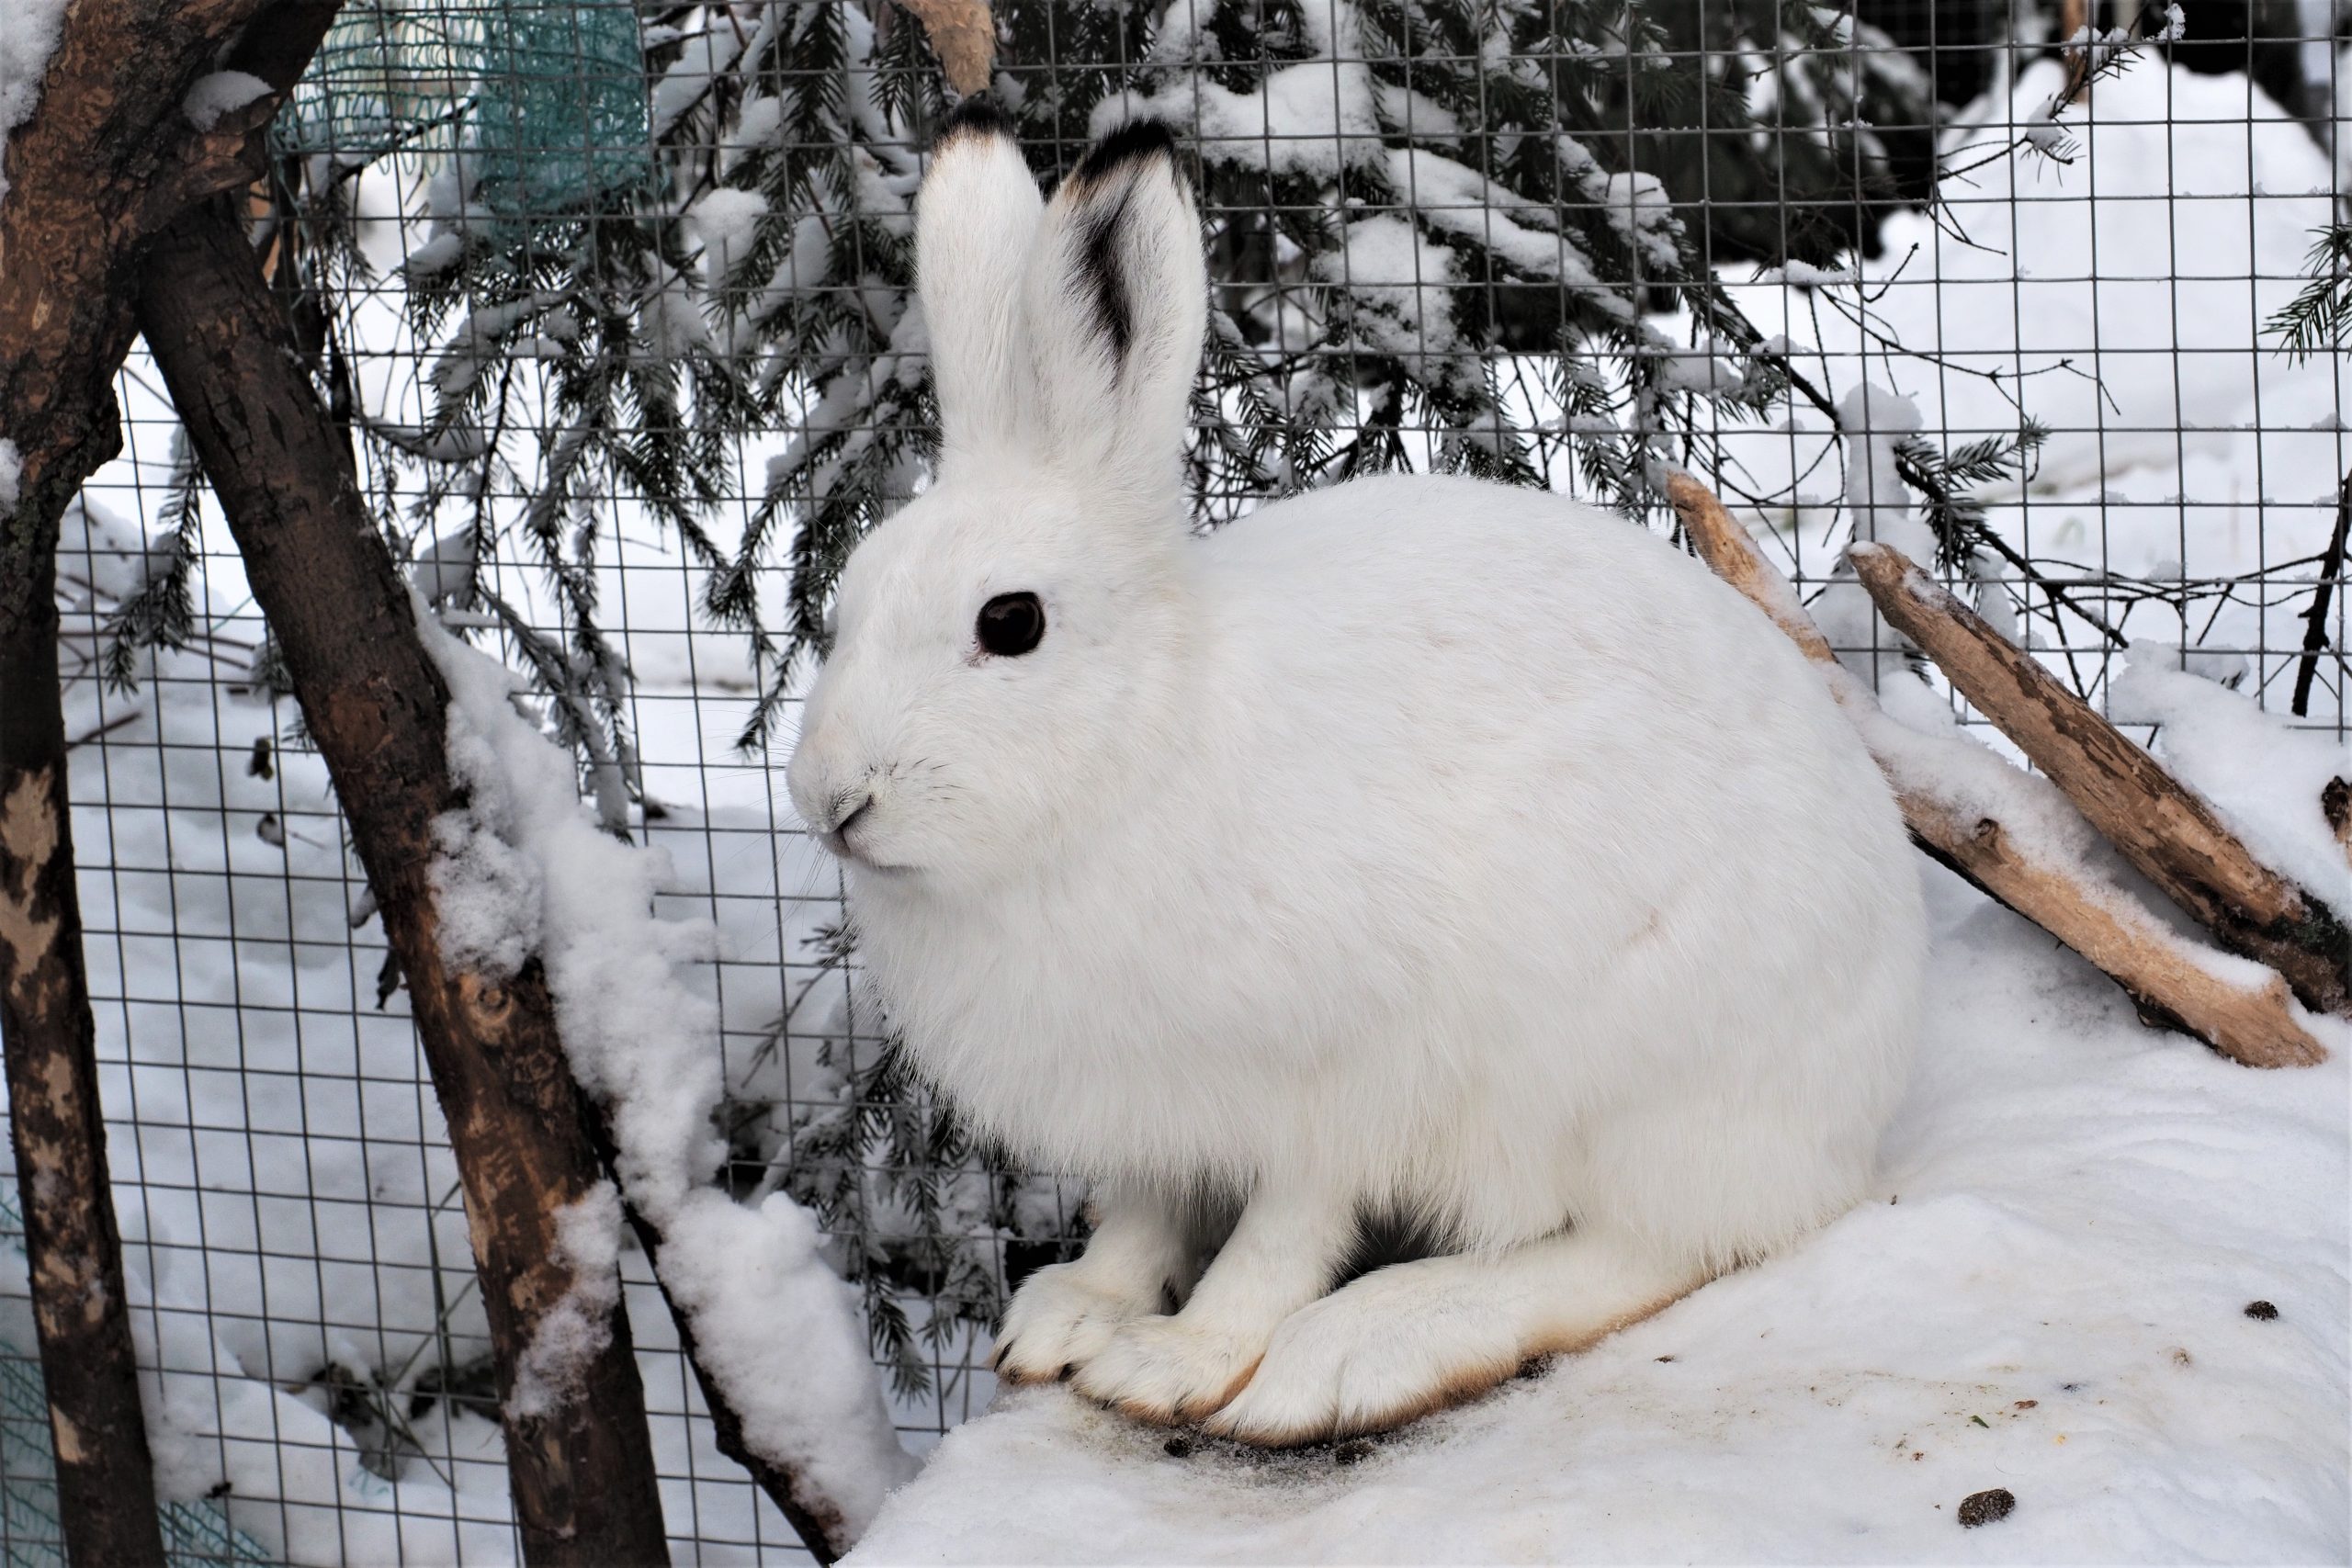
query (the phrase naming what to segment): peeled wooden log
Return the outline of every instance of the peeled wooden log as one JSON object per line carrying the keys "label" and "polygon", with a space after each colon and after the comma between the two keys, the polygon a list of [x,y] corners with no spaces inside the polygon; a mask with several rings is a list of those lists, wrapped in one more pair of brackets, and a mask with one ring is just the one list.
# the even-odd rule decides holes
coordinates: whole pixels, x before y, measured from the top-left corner
{"label": "peeled wooden log", "polygon": [[995,21],[989,0],[903,0],[904,7],[920,19],[949,84],[960,97],[985,90],[989,83],[996,45]]}
{"label": "peeled wooden log", "polygon": [[2184,939],[2148,911],[2087,859],[2088,831],[2054,786],[1962,739],[1913,730],[1883,712],[1871,693],[1839,664],[1790,588],[1713,494],[1688,475],[1673,476],[1668,494],[1702,558],[1774,621],[1813,660],[1891,783],[1915,843],[2002,904],[2040,926],[2109,976],[2133,998],[2143,1016],[2193,1034],[2223,1055],[2248,1066],[2312,1066],[2328,1053],[2304,1026],[2284,980],[2258,965]]}
{"label": "peeled wooden log", "polygon": [[1848,552],[1858,577],[1887,620],[1923,649],[1973,704],[2015,742],[2101,833],[2151,882],[2212,934],[2222,947],[2278,970],[2306,1007],[2352,1017],[2352,932],[2322,899],[2256,860],[2210,806],[2026,652],[2006,639],[1899,551],[1884,544],[1858,542]]}

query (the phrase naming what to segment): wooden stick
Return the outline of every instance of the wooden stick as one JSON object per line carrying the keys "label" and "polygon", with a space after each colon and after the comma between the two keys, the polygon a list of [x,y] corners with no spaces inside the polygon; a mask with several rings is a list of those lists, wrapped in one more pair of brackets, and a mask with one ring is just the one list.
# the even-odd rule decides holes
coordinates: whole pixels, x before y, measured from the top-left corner
{"label": "wooden stick", "polygon": [[1848,553],[1859,578],[1888,621],[1913,639],[1975,706],[2002,729],[2123,855],[2181,908],[2211,931],[2222,947],[2277,969],[2306,1007],[2352,1017],[2352,934],[2327,904],[2259,862],[2200,796],[2171,776],[2155,759],[2123,735],[2030,655],[2007,641],[1899,551],[1883,544],[1859,541]]}
{"label": "wooden stick", "polygon": [[59,1516],[71,1560],[79,1568],[164,1562],[107,1156],[68,805],[66,738],[60,687],[53,598],[44,581],[33,583],[53,614],[0,627],[0,1037],[5,1043],[10,1125],[56,1470]]}
{"label": "wooden stick", "polygon": [[[2007,907],[2031,920],[2100,969],[2133,998],[2145,1018],[2182,1028],[2233,1059],[2251,1066],[2308,1066],[2325,1060],[2326,1051],[2301,1022],[2282,978],[2181,938],[2110,882],[2050,824],[2074,816],[2053,787],[1963,740],[1911,730],[1882,712],[1871,692],[1841,667],[1788,585],[1711,492],[1688,475],[1677,474],[1668,480],[1668,494],[1702,558],[1771,618],[1815,662],[1892,784],[1915,843]],[[1951,781],[1966,781],[1965,797]]]}

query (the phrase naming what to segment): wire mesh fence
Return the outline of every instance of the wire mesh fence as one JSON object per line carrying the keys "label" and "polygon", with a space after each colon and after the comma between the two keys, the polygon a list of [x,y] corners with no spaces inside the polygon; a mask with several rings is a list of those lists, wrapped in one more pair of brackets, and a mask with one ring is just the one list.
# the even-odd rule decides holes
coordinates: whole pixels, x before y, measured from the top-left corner
{"label": "wire mesh fence", "polygon": [[[1196,161],[1216,307],[1187,457],[1205,527],[1284,491],[1393,468],[1447,468],[1558,490],[1664,532],[1661,475],[1684,466],[1713,481],[1795,579],[1839,649],[1883,681],[1905,662],[1838,558],[1851,537],[1900,544],[2096,699],[2126,657],[2187,666],[2319,729],[2346,733],[2342,601],[2316,597],[2342,562],[2348,466],[2340,328],[2352,69],[2341,5],[1665,2],[1627,5],[1052,0],[996,6],[994,90],[1048,182],[1126,117],[1174,121]],[[370,507],[432,615],[521,671],[605,827],[670,854],[668,909],[712,923],[731,1189],[811,1204],[862,1303],[904,1438],[920,1448],[988,1404],[987,1331],[1009,1284],[1083,1235],[1074,1191],[972,1144],[900,1066],[857,976],[835,876],[797,828],[776,772],[847,547],[922,483],[934,422],[911,283],[910,213],[926,147],[952,96],[916,17],[888,3],[387,0],[348,6],[277,130],[274,173],[248,198],[256,246],[356,453]],[[115,1180],[161,1467],[185,1561],[493,1562],[516,1551],[462,1201],[401,988],[332,795],[168,400],[138,354],[120,380],[125,445],[69,515],[60,558],[74,820]],[[718,1450],[641,1258],[624,1261],[673,1546],[682,1562],[761,1561],[800,1551],[791,1529]],[[22,1256],[0,1249],[0,1461],[8,1561],[53,1562]]]}

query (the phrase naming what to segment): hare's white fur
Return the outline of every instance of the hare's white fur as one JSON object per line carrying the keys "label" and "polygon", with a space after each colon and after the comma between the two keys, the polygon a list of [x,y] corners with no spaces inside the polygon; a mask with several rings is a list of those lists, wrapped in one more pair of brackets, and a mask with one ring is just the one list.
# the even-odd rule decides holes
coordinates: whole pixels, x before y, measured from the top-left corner
{"label": "hare's white fur", "polygon": [[[1191,200],[1166,147],[1136,135],[1097,152],[1045,208],[1009,139],[967,123],[944,139],[921,197],[918,254],[947,439],[939,481],[860,546],[840,581],[837,643],[809,698],[788,779],[798,809],[843,857],[862,956],[917,1061],[973,1123],[1033,1162],[1094,1179],[1101,1213],[1086,1257],[1033,1278],[1009,1310],[999,1362],[1014,1378],[1075,1374],[1081,1389],[1141,1413],[1281,1442],[1387,1424],[1506,1375],[1526,1356],[1581,1344],[1829,1218],[1861,1196],[1908,1065],[1925,942],[1916,870],[1888,788],[1802,656],[1728,586],[1638,526],[1546,495],[1440,478],[1364,479],[1271,506],[1204,538],[1189,530],[1176,458],[1202,333],[1205,281]],[[1041,596],[1048,630],[1033,653],[992,658],[974,639],[980,604],[1014,590]],[[1442,1255],[1340,1281],[1367,1224],[1405,1225]]]}

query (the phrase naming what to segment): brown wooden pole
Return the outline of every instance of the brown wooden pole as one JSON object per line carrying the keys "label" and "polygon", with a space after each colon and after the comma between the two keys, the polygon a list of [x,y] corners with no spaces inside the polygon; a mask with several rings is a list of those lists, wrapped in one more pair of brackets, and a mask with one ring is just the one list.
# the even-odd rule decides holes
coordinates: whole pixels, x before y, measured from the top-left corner
{"label": "brown wooden pole", "polygon": [[300,367],[299,344],[261,273],[232,202],[224,197],[187,211],[154,245],[139,277],[138,320],[237,542],[254,596],[281,648],[310,734],[327,764],[400,964],[463,1179],[471,1241],[493,1339],[512,1484],[528,1562],[599,1567],[666,1562],[665,1536],[638,1374],[623,1313],[607,1313],[611,1339],[551,1411],[521,1415],[512,1398],[515,1366],[544,1316],[578,1284],[558,1245],[558,1211],[583,1197],[602,1178],[555,1025],[552,1004],[537,961],[505,979],[458,969],[442,956],[431,880],[434,818],[465,804],[446,756],[448,691],[420,641],[409,594],[357,490],[350,451]]}
{"label": "brown wooden pole", "polygon": [[10,1122],[56,1465],[60,1517],[71,1560],[81,1567],[162,1563],[163,1549],[107,1160],[68,807],[66,737],[61,703],[53,578],[54,519],[45,540],[13,540],[0,606],[0,1036],[5,1038]]}

